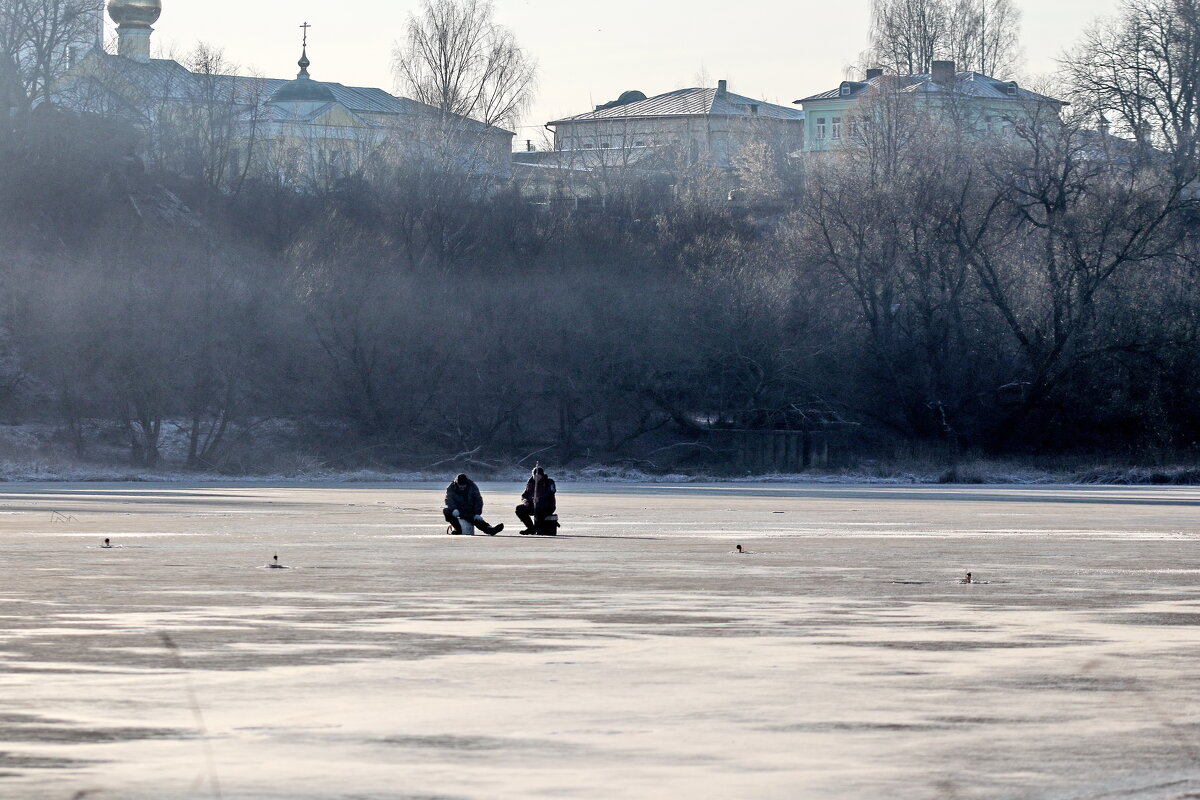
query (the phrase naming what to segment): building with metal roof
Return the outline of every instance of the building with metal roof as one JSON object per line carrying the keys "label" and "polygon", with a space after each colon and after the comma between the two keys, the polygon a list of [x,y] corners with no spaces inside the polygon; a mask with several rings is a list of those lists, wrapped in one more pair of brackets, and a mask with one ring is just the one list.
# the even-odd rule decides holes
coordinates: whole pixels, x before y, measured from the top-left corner
{"label": "building with metal roof", "polygon": [[806,114],[806,150],[813,153],[834,150],[855,143],[854,133],[863,122],[864,109],[870,108],[871,101],[885,96],[910,101],[906,107],[913,112],[927,115],[941,111],[953,111],[957,121],[980,133],[1003,135],[1015,126],[1046,112],[1057,114],[1067,103],[1020,87],[1016,81],[1004,81],[975,72],[959,72],[954,61],[934,61],[930,72],[916,75],[890,75],[879,69],[869,69],[863,81],[842,81],[838,87],[796,101]]}
{"label": "building with metal roof", "polygon": [[729,92],[726,80],[720,80],[716,88],[685,88],[649,97],[638,91],[626,91],[616,100],[597,107],[591,111],[546,123],[554,133],[554,152],[576,155],[575,162],[584,162],[589,154],[599,161],[628,161],[631,154],[647,156],[669,150],[683,163],[701,163],[727,169],[736,162],[738,151],[749,141],[766,141],[788,152],[802,148],[804,112]]}
{"label": "building with metal roof", "polygon": [[153,158],[178,164],[195,158],[186,143],[216,132],[204,130],[220,124],[226,162],[219,170],[226,173],[270,175],[295,184],[326,182],[356,171],[386,145],[396,146],[406,155],[435,155],[471,174],[507,177],[511,170],[512,132],[377,89],[315,80],[308,72],[307,29],[295,79],[268,79],[194,71],[173,60],[149,57],[150,16],[157,20],[158,0],[110,0],[109,13],[118,24],[118,55],[95,49],[70,69],[54,88],[53,103],[77,111],[125,119],[143,134],[143,150]]}

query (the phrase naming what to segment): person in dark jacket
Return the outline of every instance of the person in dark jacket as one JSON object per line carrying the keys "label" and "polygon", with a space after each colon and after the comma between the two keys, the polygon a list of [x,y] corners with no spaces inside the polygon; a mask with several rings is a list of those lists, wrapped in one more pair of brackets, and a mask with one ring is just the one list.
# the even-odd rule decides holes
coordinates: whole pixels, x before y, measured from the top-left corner
{"label": "person in dark jacket", "polygon": [[493,527],[482,518],[483,502],[478,486],[464,474],[460,474],[446,487],[444,517],[451,527],[451,535],[462,535],[464,531],[460,521],[465,519],[488,535],[495,535],[504,529],[503,523]]}
{"label": "person in dark jacket", "polygon": [[525,526],[525,530],[521,531],[522,536],[539,534],[538,525],[556,512],[556,486],[554,481],[547,476],[544,469],[539,465],[534,468],[522,496],[523,503],[516,507],[516,514]]}

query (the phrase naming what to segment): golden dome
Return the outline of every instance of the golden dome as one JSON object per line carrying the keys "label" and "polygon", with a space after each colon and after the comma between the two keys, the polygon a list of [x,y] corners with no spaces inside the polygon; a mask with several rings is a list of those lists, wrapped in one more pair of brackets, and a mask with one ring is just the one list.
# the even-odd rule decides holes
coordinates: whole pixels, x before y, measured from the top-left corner
{"label": "golden dome", "polygon": [[127,27],[148,28],[160,18],[162,8],[160,0],[111,0],[108,4],[108,12],[113,21],[122,26]]}

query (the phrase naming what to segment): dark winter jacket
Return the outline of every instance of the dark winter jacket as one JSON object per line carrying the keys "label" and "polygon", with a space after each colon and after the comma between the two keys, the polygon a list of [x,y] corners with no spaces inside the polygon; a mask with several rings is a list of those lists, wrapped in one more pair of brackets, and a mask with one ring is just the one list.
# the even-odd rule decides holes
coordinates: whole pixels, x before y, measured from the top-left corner
{"label": "dark winter jacket", "polygon": [[464,487],[452,481],[446,489],[445,502],[446,508],[452,511],[458,510],[462,518],[473,519],[477,516],[482,514],[483,506],[482,496],[476,484],[469,479]]}
{"label": "dark winter jacket", "polygon": [[532,506],[534,512],[537,516],[542,517],[555,513],[556,509],[556,486],[554,481],[548,477],[543,477],[542,482],[536,482],[532,477],[528,480],[525,490],[521,495],[526,504]]}

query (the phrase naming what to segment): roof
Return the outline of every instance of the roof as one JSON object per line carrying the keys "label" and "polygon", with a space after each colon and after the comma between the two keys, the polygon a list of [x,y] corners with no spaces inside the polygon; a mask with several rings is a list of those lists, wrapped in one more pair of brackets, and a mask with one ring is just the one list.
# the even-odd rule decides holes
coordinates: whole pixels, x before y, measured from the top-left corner
{"label": "roof", "polygon": [[[865,81],[845,81],[836,88],[795,101],[796,104],[825,100],[852,100],[870,91],[884,88],[894,81],[900,93],[914,94],[938,94],[947,92],[946,86],[933,80],[931,72],[907,76],[885,75]],[[970,98],[983,99],[1015,100],[1027,102],[1065,104],[1061,101],[1020,87],[1015,82],[1003,81],[975,72],[956,72],[953,94]],[[841,94],[842,87],[849,87],[849,94]],[[1009,87],[1015,89],[1015,94],[1010,94]]]}
{"label": "roof", "polygon": [[550,125],[573,122],[612,119],[679,117],[684,116],[714,116],[743,117],[756,116],[769,119],[799,121],[804,119],[803,111],[773,104],[713,88],[689,88],[681,89],[623,105],[608,107],[546,123]]}
{"label": "roof", "polygon": [[273,104],[287,102],[335,102],[336,98],[328,87],[319,82],[311,80],[307,73],[303,73],[296,79],[286,83],[271,94],[268,102]]}
{"label": "roof", "polygon": [[[190,71],[178,62],[168,59],[151,59],[147,64],[115,55],[94,51],[94,55],[143,94],[169,100],[188,101],[204,97],[215,89],[207,83],[209,78],[216,83],[215,91],[247,103],[264,102],[285,87],[296,84],[296,80],[223,75],[204,76]],[[440,109],[408,98],[395,96],[381,89],[366,87],[350,87],[337,83],[311,80],[312,87],[321,92],[321,100],[333,100],[355,114],[375,114],[405,116],[441,115]],[[466,127],[478,131],[490,131],[512,135],[512,132],[465,117],[460,117]],[[325,90],[332,94],[332,98],[325,96]]]}

